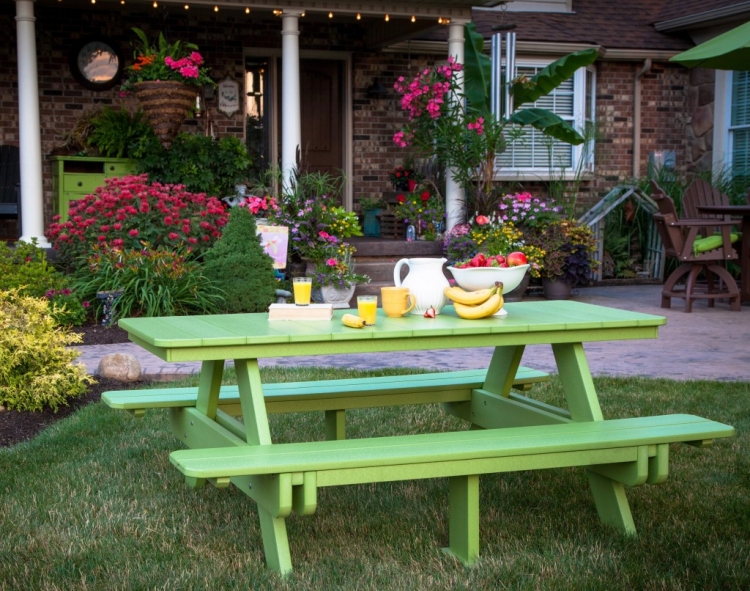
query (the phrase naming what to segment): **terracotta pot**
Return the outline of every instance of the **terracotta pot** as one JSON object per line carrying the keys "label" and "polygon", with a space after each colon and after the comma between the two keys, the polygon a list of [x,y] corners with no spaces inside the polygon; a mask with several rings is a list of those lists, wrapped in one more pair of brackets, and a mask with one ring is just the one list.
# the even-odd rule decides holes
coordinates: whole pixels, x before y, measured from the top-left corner
{"label": "terracotta pot", "polygon": [[197,92],[196,87],[176,81],[147,81],[136,83],[134,93],[157,136],[165,149],[169,149],[181,126],[195,104]]}
{"label": "terracotta pot", "polygon": [[559,280],[555,280],[544,278],[542,282],[545,298],[551,300],[565,300],[570,298],[572,291],[572,285],[567,282]]}

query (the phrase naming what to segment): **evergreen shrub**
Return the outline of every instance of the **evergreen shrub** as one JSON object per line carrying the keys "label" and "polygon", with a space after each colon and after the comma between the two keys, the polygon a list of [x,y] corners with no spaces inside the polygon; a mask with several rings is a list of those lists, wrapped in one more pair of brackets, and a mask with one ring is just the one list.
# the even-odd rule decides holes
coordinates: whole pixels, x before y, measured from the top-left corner
{"label": "evergreen shrub", "polygon": [[47,300],[20,294],[18,290],[0,291],[0,404],[8,408],[23,411],[41,411],[46,407],[51,407],[54,412],[62,405],[67,405],[69,399],[79,397],[87,391],[88,385],[95,382],[86,372],[85,365],[72,363],[81,353],[69,347],[81,341],[81,336],[60,328],[54,318]]}
{"label": "evergreen shrub", "polygon": [[246,207],[236,207],[231,210],[228,222],[221,237],[210,251],[204,256],[204,274],[225,293],[224,311],[228,313],[266,312],[269,306],[275,299],[277,285],[271,257],[264,251],[256,231],[255,219]]}

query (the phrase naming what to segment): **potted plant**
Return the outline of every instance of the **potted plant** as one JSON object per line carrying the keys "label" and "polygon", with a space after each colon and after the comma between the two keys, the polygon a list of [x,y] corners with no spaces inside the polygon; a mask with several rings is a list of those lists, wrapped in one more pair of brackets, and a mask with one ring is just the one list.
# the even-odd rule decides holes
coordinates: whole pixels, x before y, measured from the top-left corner
{"label": "potted plant", "polygon": [[370,277],[355,273],[353,255],[355,248],[345,243],[341,243],[334,237],[327,235],[328,245],[319,249],[318,258],[308,271],[308,276],[312,277],[312,300],[317,303],[332,303],[334,308],[348,308],[356,286],[369,283]]}
{"label": "potted plant", "polygon": [[525,236],[528,242],[544,250],[541,273],[545,296],[549,299],[568,299],[573,287],[587,284],[591,276],[592,268],[595,262],[591,256],[596,249],[596,239],[590,227],[570,219],[562,218],[530,229]]}
{"label": "potted plant", "polygon": [[[445,209],[442,200],[428,189],[396,195],[396,205],[394,211],[396,218],[415,228],[416,239],[429,240],[435,240],[443,227],[445,215]],[[411,238],[407,234],[407,240]]]}
{"label": "potted plant", "polygon": [[140,102],[156,133],[165,148],[169,148],[183,121],[194,107],[198,90],[205,85],[216,85],[208,74],[209,69],[204,66],[204,61],[195,44],[180,42],[168,43],[163,33],[159,34],[156,44],[151,43],[143,30],[136,28],[132,28],[139,40],[134,53],[134,63],[126,68],[126,80],[122,87],[123,92],[133,92]]}
{"label": "potted plant", "polygon": [[410,167],[406,167],[399,165],[389,172],[390,181],[396,191],[413,191],[421,180],[421,176],[416,171]]}
{"label": "potted plant", "polygon": [[360,206],[363,213],[363,230],[365,236],[376,237],[380,237],[380,221],[378,217],[382,210],[386,208],[386,204],[382,197],[368,196],[360,198]]}

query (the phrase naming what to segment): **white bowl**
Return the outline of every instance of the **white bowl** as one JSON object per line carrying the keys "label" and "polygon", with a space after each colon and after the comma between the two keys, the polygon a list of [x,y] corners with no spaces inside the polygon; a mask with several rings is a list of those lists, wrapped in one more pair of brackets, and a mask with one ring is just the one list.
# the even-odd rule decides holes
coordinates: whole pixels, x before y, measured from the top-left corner
{"label": "white bowl", "polygon": [[516,288],[522,280],[530,264],[526,264],[513,267],[480,267],[458,268],[449,266],[448,269],[452,274],[457,284],[466,291],[474,291],[492,287],[498,282],[502,282],[504,294]]}

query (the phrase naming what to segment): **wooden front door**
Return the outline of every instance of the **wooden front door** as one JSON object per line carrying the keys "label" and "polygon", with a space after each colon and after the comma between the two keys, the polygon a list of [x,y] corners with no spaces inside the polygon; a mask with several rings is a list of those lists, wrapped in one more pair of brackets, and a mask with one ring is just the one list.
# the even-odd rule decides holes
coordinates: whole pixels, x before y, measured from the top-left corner
{"label": "wooden front door", "polygon": [[301,59],[300,64],[301,130],[302,143],[300,147],[302,171],[307,172],[316,171],[338,176],[343,168],[343,120],[344,116],[342,83],[344,62],[332,60],[310,59]]}

